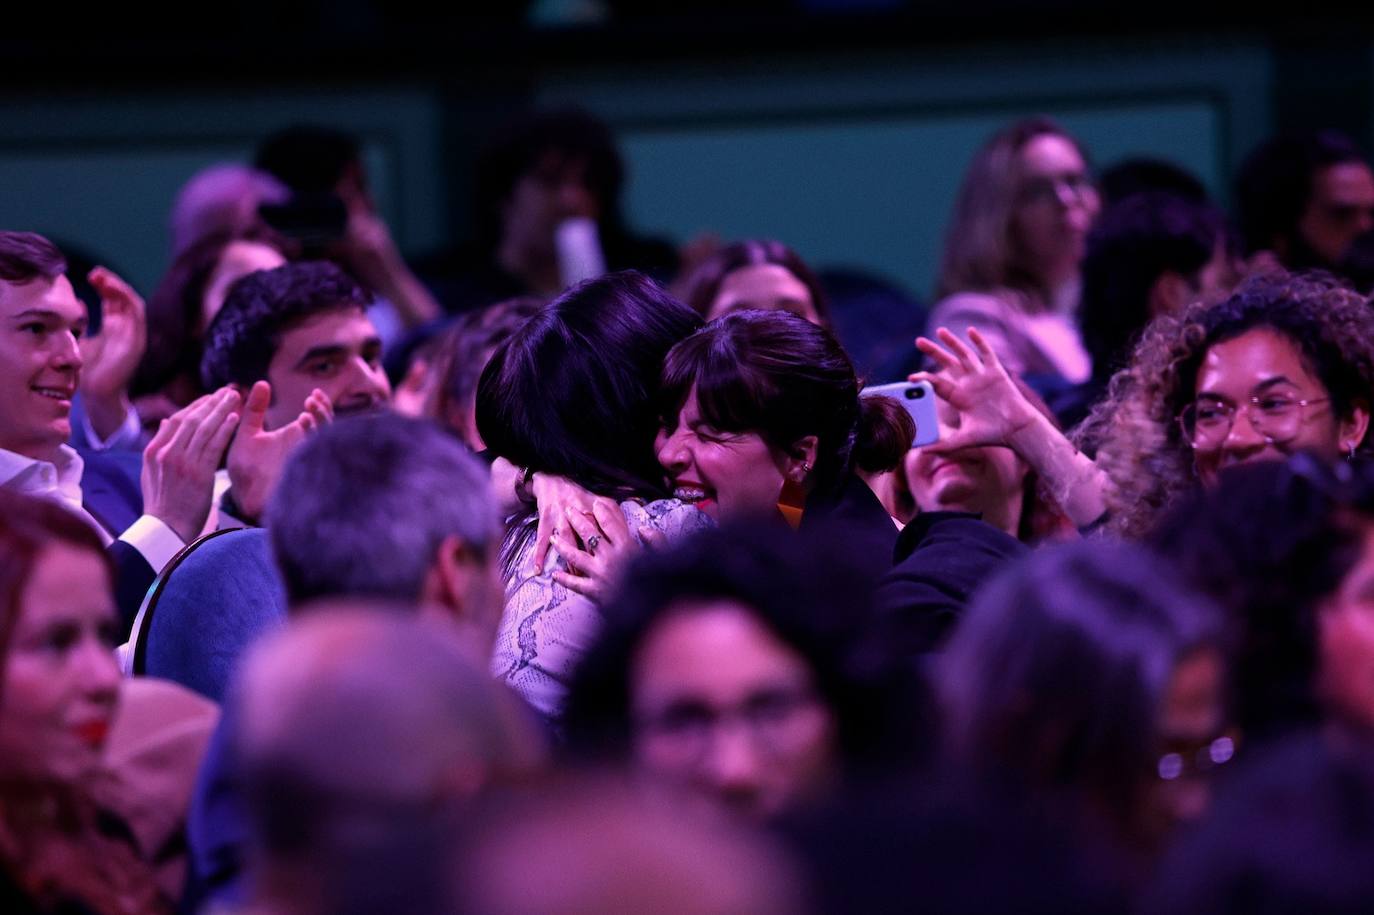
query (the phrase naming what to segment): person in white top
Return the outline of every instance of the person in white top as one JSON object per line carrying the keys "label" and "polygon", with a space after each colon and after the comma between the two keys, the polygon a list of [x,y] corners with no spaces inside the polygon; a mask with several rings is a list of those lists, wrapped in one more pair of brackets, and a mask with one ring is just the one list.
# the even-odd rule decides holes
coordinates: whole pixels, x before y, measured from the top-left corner
{"label": "person in white top", "polygon": [[31,233],[0,232],[0,486],[60,501],[88,520],[108,544],[115,533],[124,547],[112,544],[111,554],[120,570],[131,569],[134,578],[149,581],[184,545],[199,534],[209,512],[213,477],[238,421],[239,394],[223,389],[194,403],[166,421],[145,451],[141,483],[144,513],[124,532],[108,532],[82,507],[82,459],[66,444],[71,432],[71,403],[81,381],[83,356],[79,343],[88,317],[65,275],[65,259],[47,239]]}
{"label": "person in white top", "polygon": [[951,219],[942,260],[936,303],[928,318],[928,337],[943,326],[963,337],[975,326],[1010,371],[1025,375],[1060,378],[1075,384],[1087,381],[1092,367],[1073,319],[1078,302],[1079,274],[1088,233],[1101,206],[1081,145],[1051,119],[1037,117],[1015,122],[992,137],[978,152],[964,178]]}

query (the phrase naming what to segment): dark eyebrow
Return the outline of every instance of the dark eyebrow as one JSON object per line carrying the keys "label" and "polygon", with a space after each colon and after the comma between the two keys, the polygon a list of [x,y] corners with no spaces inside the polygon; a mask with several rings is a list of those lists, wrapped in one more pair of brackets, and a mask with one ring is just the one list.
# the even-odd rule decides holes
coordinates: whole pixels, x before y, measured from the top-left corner
{"label": "dark eyebrow", "polygon": [[[11,320],[19,321],[37,319],[54,322],[60,325],[68,323],[68,319],[58,312],[50,309],[30,308],[12,315]],[[88,317],[84,313],[70,322],[71,326],[76,328],[83,332],[88,324]]]}
{"label": "dark eyebrow", "polygon": [[296,367],[298,368],[308,362],[321,358],[346,356],[348,347],[336,344],[329,344],[310,348],[297,362]]}
{"label": "dark eyebrow", "polygon": [[64,322],[67,320],[59,313],[49,309],[42,309],[30,308],[11,316],[16,319],[31,318],[36,317]]}
{"label": "dark eyebrow", "polygon": [[[1251,390],[1252,396],[1281,384],[1297,385],[1286,376],[1281,375],[1266,380],[1255,385]],[[1219,393],[1204,391],[1196,394],[1196,399],[1208,399],[1232,403],[1231,398]]]}
{"label": "dark eyebrow", "polygon": [[1292,385],[1296,384],[1285,376],[1276,376],[1276,377],[1268,379],[1258,384],[1252,389],[1252,393],[1255,393],[1266,390],[1276,385],[1283,384],[1288,384]]}

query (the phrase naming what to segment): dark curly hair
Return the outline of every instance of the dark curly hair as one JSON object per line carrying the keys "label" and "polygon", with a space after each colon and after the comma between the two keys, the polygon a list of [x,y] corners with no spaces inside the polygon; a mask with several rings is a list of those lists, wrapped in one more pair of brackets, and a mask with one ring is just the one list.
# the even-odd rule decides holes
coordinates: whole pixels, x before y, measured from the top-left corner
{"label": "dark curly hair", "polygon": [[239,241],[257,242],[273,248],[287,257],[287,243],[265,227],[254,225],[245,230],[229,229],[208,233],[178,254],[147,303],[148,327],[147,350],[130,387],[134,396],[157,392],[180,377],[192,379],[198,388],[205,329],[202,324],[206,289],[229,246]]}
{"label": "dark curly hair", "polygon": [[[1147,327],[1127,367],[1112,378],[1108,394],[1077,431],[1078,442],[1088,453],[1096,452],[1097,463],[1112,482],[1106,497],[1111,515],[1108,528],[1122,535],[1143,536],[1163,510],[1194,489],[1197,481],[1192,452],[1175,420],[1194,396],[1201,363],[1211,348],[1260,327],[1275,331],[1295,343],[1307,368],[1321,381],[1336,417],[1349,418],[1355,405],[1367,404],[1374,391],[1374,322],[1368,300],[1323,273],[1291,274],[1282,271],[1250,277],[1230,297],[1215,303],[1196,303],[1179,317],[1163,316]],[[1368,434],[1358,447],[1363,451],[1369,446]]]}
{"label": "dark curly hair", "polygon": [[339,267],[324,261],[306,261],[250,274],[233,285],[221,309],[206,330],[203,355],[200,366],[201,380],[206,390],[213,390],[230,383],[248,386],[267,377],[268,367],[284,332],[315,315],[334,311],[363,310],[369,302],[368,294]]}

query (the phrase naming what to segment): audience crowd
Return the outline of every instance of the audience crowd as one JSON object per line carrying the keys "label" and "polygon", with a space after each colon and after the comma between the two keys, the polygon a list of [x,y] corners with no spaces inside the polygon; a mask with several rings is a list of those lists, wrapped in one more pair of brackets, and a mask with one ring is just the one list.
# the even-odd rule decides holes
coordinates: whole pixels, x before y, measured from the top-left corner
{"label": "audience crowd", "polygon": [[[79,278],[58,246],[18,224],[0,232],[0,910],[9,913],[356,915],[398,913],[1259,912],[1374,912],[1374,374],[1374,173],[1364,152],[1337,132],[1276,138],[1251,154],[1238,175],[1234,221],[1177,165],[1140,159],[1097,172],[1085,145],[1047,117],[1010,123],[977,152],[957,193],[931,310],[810,264],[777,238],[683,246],[636,235],[619,208],[626,172],[607,126],[577,109],[523,113],[494,136],[478,161],[472,246],[405,261],[372,199],[358,142],[335,130],[300,126],[266,139],[252,164],[224,163],[197,174],[171,204],[169,267],[148,298],[101,265]],[[883,362],[845,330],[877,300],[927,324],[904,360]],[[89,281],[99,308],[78,300],[72,280]]]}

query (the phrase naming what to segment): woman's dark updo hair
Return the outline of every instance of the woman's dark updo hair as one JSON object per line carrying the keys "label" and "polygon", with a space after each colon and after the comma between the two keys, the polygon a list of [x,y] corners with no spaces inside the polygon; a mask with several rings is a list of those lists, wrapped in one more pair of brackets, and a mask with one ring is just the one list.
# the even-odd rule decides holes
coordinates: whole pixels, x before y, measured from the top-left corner
{"label": "woman's dark updo hair", "polygon": [[686,295],[686,303],[705,319],[708,315],[726,277],[737,270],[753,266],[775,265],[784,268],[801,282],[808,290],[816,314],[827,326],[831,324],[827,299],[816,275],[795,251],[781,242],[773,239],[748,239],[729,244],[715,253],[699,266],[693,274]]}
{"label": "woman's dark updo hair", "polygon": [[853,466],[855,470],[873,474],[892,470],[900,466],[907,451],[911,449],[917,431],[915,421],[895,398],[877,395],[861,397],[862,414],[853,454]]}
{"label": "woman's dark updo hair", "polygon": [[872,467],[878,454],[890,451],[884,443],[909,431],[886,405],[860,402],[860,384],[849,358],[831,331],[785,311],[742,311],[716,319],[671,349],[662,372],[662,418],[672,429],[693,388],[702,419],[722,432],[757,432],[770,447],[784,451],[808,434],[818,437],[814,491],[824,492],[836,487],[855,466]]}
{"label": "woman's dark updo hair", "polygon": [[639,272],[627,271],[586,281],[571,288],[531,318],[494,353],[478,381],[476,403],[477,428],[490,451],[521,467],[565,477],[595,494],[619,498],[659,496],[664,492],[664,475],[653,446],[659,427],[659,414],[654,396],[659,372],[670,349],[702,325],[698,316]]}

